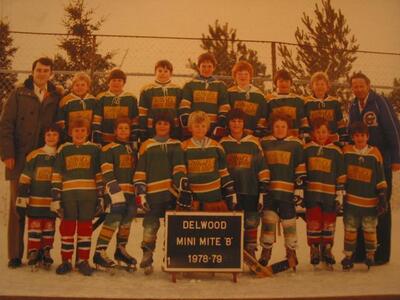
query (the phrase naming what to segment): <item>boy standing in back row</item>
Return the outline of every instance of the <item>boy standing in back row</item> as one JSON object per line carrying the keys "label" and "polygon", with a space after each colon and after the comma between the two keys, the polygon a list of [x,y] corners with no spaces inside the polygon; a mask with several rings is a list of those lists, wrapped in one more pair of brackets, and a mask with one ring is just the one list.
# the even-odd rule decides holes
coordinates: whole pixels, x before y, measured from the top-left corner
{"label": "boy standing in back row", "polygon": [[183,138],[187,138],[191,135],[188,130],[188,121],[190,113],[197,110],[206,112],[210,121],[210,127],[207,135],[219,140],[225,134],[226,118],[226,114],[230,109],[226,87],[222,81],[218,80],[213,77],[213,73],[216,68],[217,62],[213,54],[209,53],[204,53],[199,56],[197,66],[199,71],[199,75],[184,85],[182,93],[182,100],[179,109],[179,116],[183,133]]}

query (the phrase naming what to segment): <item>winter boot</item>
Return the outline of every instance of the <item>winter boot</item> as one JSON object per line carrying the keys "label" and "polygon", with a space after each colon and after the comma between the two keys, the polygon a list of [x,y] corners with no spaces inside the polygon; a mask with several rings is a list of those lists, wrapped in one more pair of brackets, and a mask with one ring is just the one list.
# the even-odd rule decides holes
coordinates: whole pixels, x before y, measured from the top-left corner
{"label": "winter boot", "polygon": [[124,246],[120,245],[116,248],[116,250],[114,254],[114,258],[117,262],[119,265],[121,261],[122,262],[125,263],[128,267],[135,268],[136,268],[137,260],[129,254]]}
{"label": "winter boot", "polygon": [[95,265],[97,270],[99,267],[106,268],[114,268],[115,266],[115,262],[107,256],[106,250],[102,249],[104,250],[96,250],[96,251],[93,257],[93,262]]}
{"label": "winter boot", "polygon": [[153,265],[152,267],[153,259],[153,251],[149,249],[143,249],[143,255],[142,260],[140,264],[140,268],[143,268],[144,270],[145,275],[148,275],[152,273],[153,271]]}
{"label": "winter boot", "polygon": [[368,269],[375,264],[374,253],[375,252],[367,252],[366,255],[365,264],[367,265]]}
{"label": "winter boot", "polygon": [[298,263],[296,252],[296,250],[295,249],[291,249],[287,247],[286,248],[286,255],[288,262],[289,266],[295,271],[296,271],[296,267]]}
{"label": "winter boot", "polygon": [[86,276],[91,276],[93,272],[93,270],[91,266],[89,264],[87,260],[80,260],[77,265],[78,271],[82,274]]}
{"label": "winter boot", "polygon": [[68,273],[72,271],[72,265],[70,261],[71,260],[63,260],[63,262],[58,266],[56,270],[56,274],[61,275],[67,274]]}
{"label": "winter boot", "polygon": [[317,244],[312,244],[310,248],[310,263],[315,266],[319,264],[320,262],[320,252],[319,245]]}
{"label": "winter boot", "polygon": [[322,259],[326,264],[330,265],[334,265],[336,262],[334,255],[332,253],[332,245],[330,244],[326,244],[328,245],[321,246]]}
{"label": "winter boot", "polygon": [[8,267],[14,269],[22,266],[22,260],[19,258],[14,258],[10,259],[8,263]]}
{"label": "winter boot", "polygon": [[43,265],[46,269],[50,268],[50,267],[54,262],[50,254],[50,249],[51,248],[47,247],[43,249],[42,254],[42,261]]}
{"label": "winter boot", "polygon": [[267,266],[270,259],[271,258],[272,248],[263,248],[262,251],[261,255],[258,261],[262,266]]}
{"label": "winter boot", "polygon": [[351,255],[349,256],[346,255],[341,262],[343,270],[346,271],[347,271],[353,268],[354,267],[353,260],[352,256]]}

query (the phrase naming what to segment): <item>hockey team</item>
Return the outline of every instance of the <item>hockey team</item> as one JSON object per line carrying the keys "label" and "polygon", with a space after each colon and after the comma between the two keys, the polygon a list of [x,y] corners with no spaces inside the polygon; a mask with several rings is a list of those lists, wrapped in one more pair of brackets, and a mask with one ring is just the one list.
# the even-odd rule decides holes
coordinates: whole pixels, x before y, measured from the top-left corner
{"label": "hockey team", "polygon": [[[323,71],[312,74],[310,84],[312,95],[303,98],[292,93],[292,78],[286,70],[277,71],[274,81],[277,90],[268,96],[252,84],[254,69],[248,62],[238,61],[231,70],[235,84],[227,90],[224,83],[213,76],[218,62],[211,53],[203,53],[198,60],[198,75],[181,88],[170,81],[174,67],[168,60],[161,60],[155,64],[155,80],[143,87],[139,99],[124,90],[127,77],[121,69],[112,69],[108,77],[108,90],[95,97],[90,94],[91,79],[87,74],[80,72],[74,75],[70,92],[61,99],[53,123],[42,130],[44,145],[28,154],[18,181],[16,208],[20,220],[28,218],[28,266],[49,268],[53,262],[50,252],[53,246],[56,217],[60,218],[61,254],[62,262],[56,269],[57,275],[67,274],[75,268],[83,275],[92,275],[92,263],[98,268],[113,269],[120,263],[135,271],[137,262],[127,251],[131,225],[139,209],[144,212],[142,242],[143,255],[139,265],[146,275],[153,273],[153,259],[160,222],[167,210],[176,210],[220,212],[236,210],[244,212],[244,249],[264,267],[269,264],[277,230],[282,224],[287,260],[297,261],[296,207],[304,207],[311,265],[317,266],[321,261],[330,266],[336,262],[332,253],[337,215],[343,213],[344,229],[344,257],[341,261],[343,270],[350,270],[356,261],[355,253],[359,234],[363,235],[365,252],[364,263],[369,267],[375,264],[378,217],[388,212],[388,201],[383,158],[378,148],[368,145],[370,124],[358,120],[348,127],[343,117],[340,100],[328,95],[330,81]],[[92,224],[96,217],[104,217],[96,240],[92,239]],[[9,267],[14,268],[21,266],[21,257],[10,258]],[[109,243],[116,231],[115,251],[110,259]],[[92,241],[95,245],[94,256],[90,257]],[[257,245],[261,246],[260,256],[256,258]],[[46,57],[37,61],[46,66]],[[364,78],[361,72],[351,78]],[[0,126],[6,122],[6,117],[2,116]],[[76,260],[71,261],[76,247]],[[257,237],[261,223],[261,237]],[[6,156],[2,148],[2,160]]]}

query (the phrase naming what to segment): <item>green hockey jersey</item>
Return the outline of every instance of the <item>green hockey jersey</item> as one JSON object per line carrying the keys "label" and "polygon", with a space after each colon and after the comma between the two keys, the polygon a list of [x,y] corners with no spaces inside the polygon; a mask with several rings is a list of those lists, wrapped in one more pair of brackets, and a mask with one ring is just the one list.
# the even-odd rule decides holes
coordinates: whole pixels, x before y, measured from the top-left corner
{"label": "green hockey jersey", "polygon": [[127,117],[131,119],[131,141],[134,142],[138,140],[138,105],[136,97],[132,93],[124,92],[117,96],[108,91],[101,93],[97,96],[98,102],[93,120],[93,131],[101,134],[101,141],[95,141],[104,144],[108,143],[114,140],[114,126],[115,120],[119,117]]}
{"label": "green hockey jersey", "polygon": [[272,136],[268,136],[261,140],[261,144],[264,154],[265,159],[270,171],[270,192],[272,199],[282,201],[293,201],[293,195],[295,187],[295,180],[305,176],[306,172],[305,166],[302,141],[292,136],[290,136],[284,139],[280,140]]}
{"label": "green hockey jersey", "polygon": [[329,128],[331,132],[330,141],[335,142],[339,140],[344,141],[347,139],[347,128],[345,120],[343,119],[343,115],[340,100],[334,97],[329,96],[322,100],[316,98],[312,96],[307,96],[305,99],[305,113],[307,117],[309,126],[311,127],[313,121],[317,118],[323,118],[327,120]]}
{"label": "green hockey jersey", "polygon": [[[118,140],[110,143],[103,147],[100,155],[101,169],[104,185],[108,195],[111,199],[111,203],[123,202],[121,201],[134,202],[134,192],[133,179],[136,163],[136,154],[128,143],[125,143]],[[116,188],[110,193],[110,184],[117,182]],[[125,199],[115,197],[120,194],[119,192],[123,193]]]}
{"label": "green hockey jersey", "polygon": [[252,85],[251,84],[248,90],[243,90],[238,86],[234,86],[228,89],[228,94],[230,107],[240,109],[246,114],[247,118],[245,128],[245,132],[248,134],[254,134],[255,132],[259,133],[259,138],[261,135],[265,135],[267,125],[266,120],[268,113],[268,105],[263,93],[259,89]]}
{"label": "green hockey jersey", "polygon": [[142,142],[146,139],[153,136],[155,134],[154,129],[154,117],[160,113],[166,111],[174,118],[175,128],[179,129],[179,122],[177,114],[181,99],[182,92],[179,86],[170,82],[163,84],[156,82],[144,86],[140,94],[139,103],[139,126]]}
{"label": "green hockey jersey", "polygon": [[31,217],[48,218],[52,218],[56,216],[50,210],[50,205],[52,200],[51,193],[51,181],[55,159],[55,154],[50,154],[48,150],[46,152],[46,147],[39,148],[31,152],[27,157],[24,169],[20,176],[19,180],[18,195],[19,201],[24,201],[27,208],[27,216]]}
{"label": "green hockey jersey", "polygon": [[137,167],[134,176],[134,184],[144,184],[146,187],[146,196],[149,203],[157,203],[170,202],[172,194],[174,194],[179,186],[182,178],[186,177],[186,167],[184,163],[184,158],[180,140],[171,139],[171,138],[164,142],[157,142],[154,138],[150,138],[141,145],[139,152],[139,157]]}
{"label": "green hockey jersey", "polygon": [[[215,126],[225,127],[226,119],[226,115],[230,108],[228,100],[227,90],[225,84],[221,81],[217,80],[213,77],[205,78],[198,76],[185,84],[182,90],[182,100],[179,107],[179,116],[188,115],[192,112],[198,110],[206,112],[210,118],[211,124],[211,132]],[[181,116],[182,127],[186,128],[187,124],[182,121],[184,119]]]}
{"label": "green hockey jersey", "polygon": [[266,96],[268,103],[269,108],[269,113],[275,113],[284,114],[290,117],[292,121],[292,127],[291,125],[290,135],[297,137],[301,135],[302,133],[307,131],[308,127],[308,122],[304,110],[304,100],[299,96],[295,94],[283,94],[273,93]]}
{"label": "green hockey jersey", "polygon": [[96,144],[89,142],[79,145],[68,142],[60,146],[57,153],[52,176],[52,186],[54,190],[62,191],[62,202],[72,200],[76,198],[83,199],[90,201],[97,201],[97,196],[103,193],[103,189],[102,178],[100,168],[100,149]]}
{"label": "green hockey jersey", "polygon": [[305,194],[306,203],[319,203],[327,201],[335,201],[337,191],[344,189],[345,177],[343,155],[341,149],[332,143],[325,145],[320,145],[314,141],[305,145],[304,152],[307,174],[307,184]]}
{"label": "green hockey jersey", "polygon": [[251,135],[245,135],[239,142],[230,135],[221,139],[220,143],[225,150],[228,170],[235,184],[235,189],[237,194],[250,195],[258,196],[259,182],[264,182],[269,183],[270,179],[269,170],[266,165],[261,146],[258,139]]}
{"label": "green hockey jersey", "polygon": [[97,104],[97,99],[93,96],[87,93],[84,98],[81,98],[72,93],[71,93],[62,98],[59,104],[59,108],[57,112],[56,122],[60,127],[63,131],[65,138],[68,134],[68,130],[72,121],[78,118],[83,118],[88,120],[91,125],[92,123],[94,114]]}
{"label": "green hockey jersey", "polygon": [[227,169],[225,152],[221,145],[216,141],[205,136],[204,145],[200,145],[192,138],[184,141],[182,144],[185,156],[185,160],[187,167],[190,186],[195,200],[202,202],[218,202],[223,200],[221,189],[223,187],[232,181]]}
{"label": "green hockey jersey", "polygon": [[376,208],[378,201],[378,195],[379,191],[387,188],[387,184],[385,180],[382,157],[379,151],[376,147],[368,146],[360,151],[356,149],[354,145],[348,145],[343,148],[346,173],[346,183],[345,187],[346,191],[346,200],[347,204],[361,208],[363,208],[371,212],[376,212]]}

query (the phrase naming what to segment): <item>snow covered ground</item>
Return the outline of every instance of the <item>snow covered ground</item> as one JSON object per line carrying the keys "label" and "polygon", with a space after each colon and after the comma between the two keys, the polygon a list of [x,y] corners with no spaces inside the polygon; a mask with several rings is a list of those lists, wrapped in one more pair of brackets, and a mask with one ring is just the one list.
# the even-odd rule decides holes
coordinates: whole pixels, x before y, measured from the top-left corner
{"label": "snow covered ground", "polygon": [[[85,277],[76,272],[63,276],[56,275],[54,266],[51,271],[40,270],[33,274],[27,266],[14,270],[7,268],[7,252],[6,231],[8,204],[7,192],[9,183],[5,182],[1,170],[0,185],[0,296],[10,295],[29,296],[93,297],[110,298],[155,298],[159,299],[176,298],[234,298],[238,299],[251,298],[271,298],[343,296],[370,295],[400,295],[400,212],[398,201],[393,205],[397,207],[393,212],[392,257],[390,264],[373,268],[366,272],[366,266],[361,264],[356,266],[351,272],[342,272],[338,264],[333,272],[321,269],[316,271],[309,265],[308,248],[306,244],[305,225],[302,220],[298,219],[298,229],[299,243],[298,256],[300,262],[296,273],[289,271],[277,275],[272,278],[257,279],[251,276],[247,272],[240,275],[237,283],[233,283],[230,274],[217,274],[212,278],[206,275],[187,277],[178,277],[177,283],[172,283],[169,275],[161,271],[162,255],[161,251],[162,239],[162,230],[160,230],[158,244],[155,259],[155,273],[146,277],[141,270],[131,274],[119,269],[114,276],[104,272],[95,272],[92,277]],[[140,260],[141,252],[139,245],[142,237],[141,220],[137,220],[132,226],[131,238],[127,249]],[[336,244],[333,250],[338,261],[342,258],[343,232],[342,219],[338,219],[336,238]],[[284,257],[283,239],[280,237],[274,249],[272,260],[277,261]],[[56,265],[60,264],[59,244],[59,235],[57,234],[53,255]],[[114,249],[110,249],[110,257]],[[400,182],[398,176],[395,182]]]}

